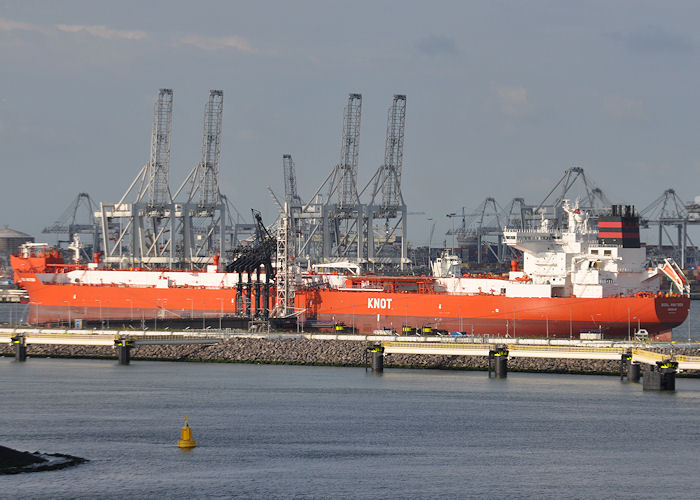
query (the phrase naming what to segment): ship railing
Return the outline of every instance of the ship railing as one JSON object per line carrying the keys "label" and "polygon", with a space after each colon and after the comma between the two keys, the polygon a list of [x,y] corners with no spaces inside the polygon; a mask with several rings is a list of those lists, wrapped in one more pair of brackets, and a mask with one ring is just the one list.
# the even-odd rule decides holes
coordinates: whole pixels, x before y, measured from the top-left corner
{"label": "ship railing", "polygon": [[681,362],[700,362],[700,356],[682,355],[676,355],[675,354],[674,359]]}

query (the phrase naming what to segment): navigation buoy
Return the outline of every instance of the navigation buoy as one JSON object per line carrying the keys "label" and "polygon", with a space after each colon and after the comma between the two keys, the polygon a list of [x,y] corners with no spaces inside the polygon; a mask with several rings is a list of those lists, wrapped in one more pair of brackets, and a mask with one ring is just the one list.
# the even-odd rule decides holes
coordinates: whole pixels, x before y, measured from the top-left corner
{"label": "navigation buoy", "polygon": [[178,442],[178,447],[183,448],[192,448],[196,446],[196,441],[192,437],[192,430],[188,424],[188,418],[189,417],[185,416],[185,425],[181,429],[181,438]]}

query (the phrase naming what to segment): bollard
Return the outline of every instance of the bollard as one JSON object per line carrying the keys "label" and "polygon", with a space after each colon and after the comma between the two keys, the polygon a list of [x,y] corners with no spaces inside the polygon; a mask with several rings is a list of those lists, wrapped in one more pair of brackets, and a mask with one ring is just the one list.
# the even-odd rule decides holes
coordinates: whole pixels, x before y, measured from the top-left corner
{"label": "bollard", "polygon": [[630,362],[628,365],[628,382],[639,383],[640,379],[641,365],[637,362]]}
{"label": "bollard", "polygon": [[130,352],[132,341],[127,340],[122,338],[123,339],[115,340],[115,346],[118,350],[118,365],[129,365],[130,361]]}
{"label": "bollard", "polygon": [[655,366],[651,365],[648,370],[645,370],[643,378],[643,390],[668,391],[675,391],[675,379],[678,363],[671,361],[658,361]]}
{"label": "bollard", "polygon": [[507,378],[507,366],[508,352],[507,348],[503,347],[489,352],[489,377],[490,375],[491,357],[494,361],[494,378]]}
{"label": "bollard", "polygon": [[19,335],[11,338],[12,343],[15,345],[15,360],[18,362],[22,362],[26,361],[26,346],[25,339],[23,335]]}
{"label": "bollard", "polygon": [[376,346],[368,349],[371,354],[371,368],[372,372],[377,373],[383,373],[384,357],[384,348],[381,346]]}

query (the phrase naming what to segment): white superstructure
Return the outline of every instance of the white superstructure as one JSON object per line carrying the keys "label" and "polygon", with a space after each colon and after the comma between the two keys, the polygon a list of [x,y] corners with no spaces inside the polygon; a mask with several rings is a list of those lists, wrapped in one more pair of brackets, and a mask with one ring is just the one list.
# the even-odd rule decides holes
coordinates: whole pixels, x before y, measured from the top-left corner
{"label": "white superstructure", "polygon": [[571,207],[565,199],[563,209],[568,213],[568,228],[564,231],[550,230],[544,218],[540,228],[533,230],[504,230],[504,242],[524,253],[523,270],[510,273],[510,280],[519,279],[535,285],[551,286],[551,296],[570,296],[596,298],[619,294],[628,294],[652,289],[660,273],[656,266],[646,267],[646,247],[626,248],[619,245],[604,245],[599,242],[598,231],[589,227],[587,214],[576,206]]}

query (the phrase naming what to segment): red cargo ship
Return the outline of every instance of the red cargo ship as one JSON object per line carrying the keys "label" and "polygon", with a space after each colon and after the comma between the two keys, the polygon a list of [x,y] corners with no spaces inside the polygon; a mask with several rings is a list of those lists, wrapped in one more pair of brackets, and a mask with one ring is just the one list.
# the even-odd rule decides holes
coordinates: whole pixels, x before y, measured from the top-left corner
{"label": "red cargo ship", "polygon": [[[688,284],[679,268],[670,259],[656,266],[647,265],[645,248],[640,245],[638,223],[632,207],[614,207],[610,216],[599,219],[598,230],[589,229],[586,214],[565,203],[569,224],[565,231],[551,230],[544,218],[539,228],[504,232],[504,242],[524,252],[523,270],[515,262],[507,276],[461,276],[457,257],[445,254],[434,262],[432,277],[367,275],[340,269],[339,263],[325,266],[326,271],[302,273],[293,293],[295,317],[306,326],[344,324],[344,330],[365,333],[386,329],[406,332],[424,328],[506,337],[580,338],[581,332],[597,331],[603,338],[629,338],[638,330],[646,330],[651,338],[670,340],[671,330],[686,319],[689,307]],[[91,264],[65,264],[46,245],[32,244],[10,258],[16,281],[29,292],[31,302],[30,323],[82,320],[122,320],[238,317],[242,315],[263,316],[274,309],[275,290],[245,274],[223,272],[216,256],[205,271],[104,269],[97,259]],[[659,291],[661,275],[669,277],[674,289]]]}

